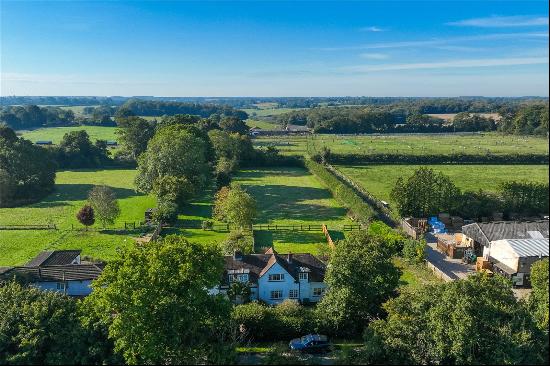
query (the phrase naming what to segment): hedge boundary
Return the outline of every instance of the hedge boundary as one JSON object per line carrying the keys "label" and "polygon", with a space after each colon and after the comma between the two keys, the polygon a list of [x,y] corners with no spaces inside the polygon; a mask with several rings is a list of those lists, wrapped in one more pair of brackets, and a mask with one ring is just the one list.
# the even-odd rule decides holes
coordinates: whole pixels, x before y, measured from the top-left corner
{"label": "hedge boundary", "polygon": [[377,212],[358,195],[355,191],[340,180],[322,165],[310,159],[306,159],[304,163],[306,168],[322,182],[330,190],[334,197],[342,202],[356,217],[360,222],[366,224],[374,219],[378,219],[380,218]]}
{"label": "hedge boundary", "polygon": [[549,155],[545,154],[522,154],[500,155],[493,155],[489,154],[485,155],[461,154],[440,155],[440,154],[421,155],[399,154],[345,154],[331,153],[329,159],[330,163],[341,165],[346,164],[417,164],[496,164],[511,165],[515,164],[538,165],[545,165],[549,163]]}

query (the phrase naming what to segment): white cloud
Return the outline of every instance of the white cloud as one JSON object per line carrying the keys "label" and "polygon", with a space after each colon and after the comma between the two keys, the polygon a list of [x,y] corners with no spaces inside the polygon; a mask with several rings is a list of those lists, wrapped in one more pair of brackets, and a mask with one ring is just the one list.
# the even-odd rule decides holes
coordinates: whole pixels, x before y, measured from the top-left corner
{"label": "white cloud", "polygon": [[369,27],[364,27],[360,29],[360,31],[369,32],[381,32],[385,30],[381,28],[376,26],[367,26]]}
{"label": "white cloud", "polygon": [[414,63],[394,64],[372,65],[362,65],[343,67],[339,69],[343,71],[363,73],[369,72],[384,71],[410,70],[429,69],[469,68],[503,66],[524,65],[547,64],[549,61],[547,57],[526,57],[524,58],[509,58],[487,59],[468,59],[437,62]]}
{"label": "white cloud", "polygon": [[359,55],[362,58],[374,60],[384,60],[389,58],[389,55],[380,53],[363,53]]}
{"label": "white cloud", "polygon": [[458,21],[446,23],[447,25],[458,26],[467,26],[476,27],[493,28],[516,27],[539,26],[549,26],[549,17],[531,16],[490,16],[492,17],[478,18],[466,19]]}
{"label": "white cloud", "polygon": [[329,47],[317,48],[317,50],[326,51],[360,50],[365,49],[383,49],[394,48],[419,47],[423,46],[428,47],[440,46],[459,42],[474,41],[501,40],[505,40],[510,39],[514,40],[521,39],[541,39],[548,38],[548,33],[540,32],[530,32],[528,33],[499,33],[458,37],[448,38],[436,38],[424,40],[402,41],[393,42],[375,43],[355,46]]}

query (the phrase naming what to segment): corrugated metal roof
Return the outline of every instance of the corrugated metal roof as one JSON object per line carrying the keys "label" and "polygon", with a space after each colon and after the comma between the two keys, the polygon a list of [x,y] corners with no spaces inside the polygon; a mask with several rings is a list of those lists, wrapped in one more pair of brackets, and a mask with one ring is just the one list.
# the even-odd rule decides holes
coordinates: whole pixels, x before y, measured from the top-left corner
{"label": "corrugated metal roof", "polygon": [[468,237],[472,238],[485,246],[489,246],[489,243],[493,241],[507,239],[524,239],[540,237],[547,238],[549,237],[549,220],[539,220],[537,221],[503,221],[487,223],[475,223],[463,226],[462,229],[462,233]]}
{"label": "corrugated metal roof", "polygon": [[540,256],[545,257],[549,256],[549,239],[508,239],[504,240],[495,241],[496,244],[500,242],[505,243],[510,246],[519,257],[536,257]]}

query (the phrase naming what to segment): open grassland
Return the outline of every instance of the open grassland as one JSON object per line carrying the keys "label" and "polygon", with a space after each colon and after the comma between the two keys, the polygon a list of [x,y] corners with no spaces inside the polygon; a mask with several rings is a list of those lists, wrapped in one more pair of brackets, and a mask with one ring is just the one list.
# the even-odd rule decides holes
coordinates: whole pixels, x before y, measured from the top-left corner
{"label": "open grassland", "polygon": [[116,141],[117,137],[115,133],[117,127],[89,126],[76,126],[72,127],[55,127],[41,128],[33,130],[22,130],[16,132],[24,138],[34,142],[41,140],[52,141],[54,144],[58,144],[66,133],[73,131],[85,130],[89,134],[91,141],[99,140],[97,139],[112,141]]}
{"label": "open grassland", "polygon": [[258,118],[267,117],[275,117],[282,114],[293,111],[306,109],[308,108],[271,108],[267,107],[269,108],[251,109],[241,109],[244,111],[249,115],[249,118],[260,117]]}
{"label": "open grassland", "polygon": [[512,136],[495,133],[471,134],[460,134],[396,134],[374,135],[334,135],[322,134],[307,136],[287,136],[259,137],[254,139],[254,145],[259,146],[273,146],[285,154],[294,155],[304,155],[308,150],[308,144],[311,151],[319,151],[324,147],[329,148],[333,153],[346,154],[380,154],[378,153],[419,155],[428,154],[450,154],[454,153],[471,154],[489,154],[499,155],[537,153],[548,153],[548,139],[534,136]]}
{"label": "open grassland", "polygon": [[[60,249],[83,249],[83,255],[91,256],[95,258],[108,259],[114,255],[116,248],[133,243],[132,238],[140,234],[139,230],[131,231],[122,230],[125,222],[138,222],[143,220],[145,210],[156,205],[155,197],[134,192],[133,181],[137,170],[79,170],[58,172],[56,182],[56,191],[37,203],[27,206],[12,208],[0,208],[0,225],[17,225],[34,224],[38,225],[55,224],[59,230],[28,230],[0,231],[0,265],[10,265],[23,264],[43,250]],[[103,184],[112,187],[119,201],[121,214],[112,229],[98,231],[102,227],[97,221],[90,231],[83,230],[75,215],[85,202],[89,191],[93,186]]]}
{"label": "open grassland", "polygon": [[[346,216],[347,210],[343,207],[332,197],[330,192],[312,175],[304,169],[298,168],[265,168],[267,169],[249,170],[242,171],[233,179],[244,187],[257,201],[258,215],[255,224],[300,225],[318,228],[324,223],[330,229],[334,240],[343,239],[342,225],[352,223]],[[256,249],[272,246],[281,253],[289,252],[300,253],[306,252],[317,254],[323,251],[327,246],[325,237],[320,230],[312,231],[269,231],[265,230],[257,232],[256,239]]]}
{"label": "open grassland", "polygon": [[[548,183],[549,165],[423,165],[447,175],[460,188],[464,190],[479,190],[496,191],[500,183],[512,180],[540,182]],[[399,177],[409,177],[421,165],[370,165],[368,166],[337,166],[337,169],[359,184],[372,194],[382,200],[390,202],[390,193]]]}
{"label": "open grassland", "polygon": [[191,225],[200,227],[201,223],[206,220],[210,220],[217,224],[224,224],[216,221],[212,217],[213,205],[214,197],[213,199],[214,192],[210,190],[206,192],[202,197],[194,200],[182,208],[182,212],[178,215],[178,219],[174,227],[163,230],[162,234],[163,236],[172,234],[183,235],[190,241],[206,244],[216,244],[224,241],[229,233],[225,230],[204,230],[200,228],[185,228]]}
{"label": "open grassland", "polygon": [[253,128],[253,127],[260,128],[264,130],[281,130],[282,126],[279,124],[274,123],[267,121],[255,119],[248,119],[245,121],[248,127]]}

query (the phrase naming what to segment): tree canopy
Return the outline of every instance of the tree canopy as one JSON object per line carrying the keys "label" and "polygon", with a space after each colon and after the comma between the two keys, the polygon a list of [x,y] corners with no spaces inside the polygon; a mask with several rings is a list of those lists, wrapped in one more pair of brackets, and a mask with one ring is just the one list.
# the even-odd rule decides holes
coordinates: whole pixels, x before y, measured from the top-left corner
{"label": "tree canopy", "polygon": [[94,290],[90,296],[85,299],[85,304],[94,316],[101,320],[108,330],[109,338],[113,340],[116,351],[121,353],[128,364],[191,364],[212,362],[212,357],[224,356],[223,335],[230,317],[230,303],[221,297],[210,295],[207,290],[217,286],[222,274],[223,262],[215,247],[192,243],[180,236],[167,236],[163,240],[149,243],[145,246],[135,246],[119,253],[115,259],[109,262],[101,276],[93,285]]}

